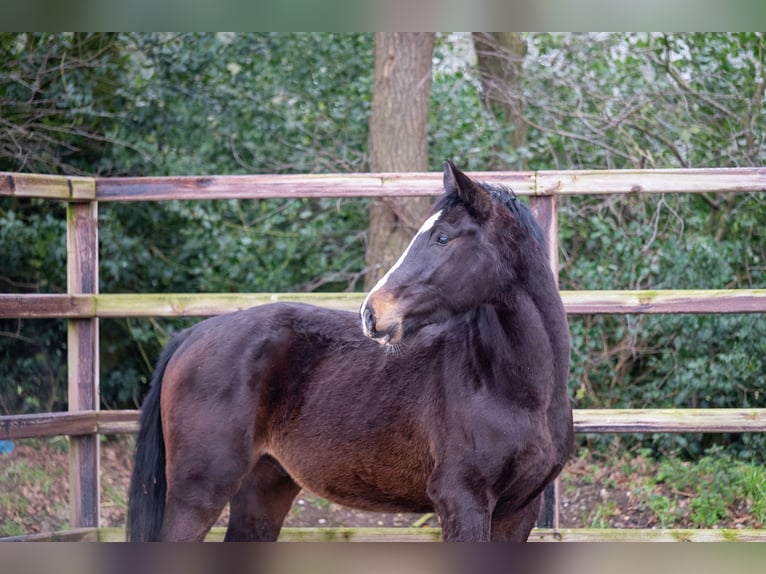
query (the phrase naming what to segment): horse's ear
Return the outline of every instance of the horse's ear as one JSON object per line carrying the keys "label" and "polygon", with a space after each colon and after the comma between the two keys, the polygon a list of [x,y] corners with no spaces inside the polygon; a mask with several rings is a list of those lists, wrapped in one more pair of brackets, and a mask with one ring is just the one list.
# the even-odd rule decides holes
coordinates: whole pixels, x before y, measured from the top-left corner
{"label": "horse's ear", "polygon": [[455,193],[462,202],[469,208],[473,215],[482,220],[490,216],[492,199],[487,191],[457,168],[451,160],[445,160],[444,165],[443,187],[447,193]]}

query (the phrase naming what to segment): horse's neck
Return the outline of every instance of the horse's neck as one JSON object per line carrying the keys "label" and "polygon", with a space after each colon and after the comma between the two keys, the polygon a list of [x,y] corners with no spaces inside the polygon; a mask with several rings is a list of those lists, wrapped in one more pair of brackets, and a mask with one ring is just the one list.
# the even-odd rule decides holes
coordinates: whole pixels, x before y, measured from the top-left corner
{"label": "horse's neck", "polygon": [[546,344],[545,329],[539,312],[528,297],[525,300],[512,306],[497,305],[480,307],[477,311],[476,324],[481,333],[481,340],[483,344],[494,349],[493,355],[498,357],[501,361],[513,363],[519,362],[524,363],[534,362],[534,357],[550,345]]}
{"label": "horse's neck", "polygon": [[475,325],[481,334],[479,339],[495,362],[495,375],[500,382],[510,377],[516,385],[525,383],[536,389],[546,381],[549,386],[551,378],[566,380],[569,358],[569,343],[565,317],[559,300],[552,301],[547,304],[526,292],[515,292],[506,303],[483,307],[477,310]]}
{"label": "horse's neck", "polygon": [[[534,354],[534,349],[540,349],[541,345],[550,347],[548,361],[560,362],[562,366],[568,369],[569,357],[569,329],[566,315],[555,280],[547,264],[543,261],[536,261],[527,268],[523,287],[517,284],[506,288],[500,300],[496,302],[495,309],[505,330],[511,334],[516,348],[526,348]],[[527,333],[533,336],[519,337],[518,333]]]}

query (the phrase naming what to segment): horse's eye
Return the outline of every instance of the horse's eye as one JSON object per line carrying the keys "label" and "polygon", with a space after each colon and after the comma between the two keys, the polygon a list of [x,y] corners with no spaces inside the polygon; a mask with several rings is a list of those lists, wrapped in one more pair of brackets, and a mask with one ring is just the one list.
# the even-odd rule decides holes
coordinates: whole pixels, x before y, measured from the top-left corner
{"label": "horse's eye", "polygon": [[437,236],[436,241],[437,244],[442,246],[447,245],[450,241],[450,237],[444,234],[441,234]]}

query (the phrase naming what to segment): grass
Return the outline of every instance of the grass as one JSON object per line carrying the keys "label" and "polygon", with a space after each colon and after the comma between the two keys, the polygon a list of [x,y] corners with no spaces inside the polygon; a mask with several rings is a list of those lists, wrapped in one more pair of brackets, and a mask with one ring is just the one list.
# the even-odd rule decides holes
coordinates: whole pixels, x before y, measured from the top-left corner
{"label": "grass", "polygon": [[0,537],[5,537],[22,536],[27,534],[25,528],[22,524],[10,522],[0,523]]}
{"label": "grass", "polygon": [[121,508],[127,510],[127,501],[124,496],[122,490],[115,487],[109,484],[102,484],[101,503],[102,507],[111,506]]}
{"label": "grass", "polygon": [[709,452],[696,463],[681,460],[674,457],[665,458],[661,460],[655,477],[651,478],[644,487],[637,489],[638,496],[652,512],[663,527],[677,527],[684,513],[688,512],[692,526],[698,528],[717,527],[738,506],[748,509],[752,527],[762,528],[766,520],[766,467],[738,460],[716,449]]}
{"label": "grass", "polygon": [[581,451],[573,465],[573,473],[563,475],[562,485],[567,497],[584,507],[579,512],[579,526],[590,528],[618,527],[642,514],[639,522],[662,528],[764,528],[766,524],[766,469],[763,465],[738,459],[719,448],[710,450],[700,459],[694,462],[685,460],[678,456],[667,456],[656,459],[649,450],[628,451],[618,450],[608,453],[590,453],[586,450]]}
{"label": "grass", "polygon": [[610,501],[596,505],[587,517],[583,515],[582,519],[587,528],[611,528],[611,519],[619,514],[619,509],[615,501],[609,500]]}
{"label": "grass", "polygon": [[[53,484],[63,473],[63,469],[56,469],[53,473],[19,461],[11,461],[10,463],[0,468],[0,483],[13,486],[13,488],[5,488],[0,494],[0,507],[7,509],[13,509],[19,516],[29,513],[29,501],[26,494],[30,489],[34,489],[45,495],[49,493]],[[17,536],[25,533],[24,525],[14,520],[6,520],[0,523],[0,537]]]}
{"label": "grass", "polygon": [[[10,482],[21,485],[36,485],[46,495],[55,481],[64,472],[59,468],[52,475],[47,471],[35,467],[23,462],[14,462],[0,470],[0,480]],[[9,496],[14,493],[5,492]]]}

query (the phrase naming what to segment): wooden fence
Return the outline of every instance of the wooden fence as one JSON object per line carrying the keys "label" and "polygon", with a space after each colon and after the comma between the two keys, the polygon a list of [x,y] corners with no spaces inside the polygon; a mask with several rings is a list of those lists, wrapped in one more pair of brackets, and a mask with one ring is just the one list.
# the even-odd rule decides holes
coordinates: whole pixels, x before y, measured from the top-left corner
{"label": "wooden fence", "polygon": [[[115,535],[107,529],[99,529],[99,434],[131,433],[137,430],[138,411],[100,411],[99,406],[99,317],[147,317],[208,316],[273,301],[286,300],[308,302],[335,308],[356,309],[362,300],[362,294],[264,293],[220,294],[100,294],[98,287],[98,204],[104,202],[321,197],[397,197],[441,195],[441,173],[400,174],[290,175],[137,178],[96,178],[0,173],[0,197],[36,197],[67,202],[67,294],[0,294],[0,318],[68,318],[68,412],[0,417],[0,440],[63,435],[70,436],[70,483],[71,533],[27,537],[31,539],[109,539]],[[518,195],[527,195],[536,217],[549,239],[551,268],[558,270],[557,197],[566,195],[676,193],[737,193],[766,191],[766,168],[729,169],[495,172],[469,174],[481,179],[510,185]],[[561,291],[568,314],[699,313],[766,313],[766,289],[741,289],[737,290]],[[582,433],[766,432],[766,409],[670,409],[574,410],[575,431]],[[766,531],[614,531],[558,530],[555,508],[552,529],[535,529],[532,540],[647,539],[698,540],[766,540]],[[342,529],[317,532],[285,530],[285,539],[331,538],[348,539],[360,536]],[[434,534],[421,531],[418,536],[430,539]]]}

